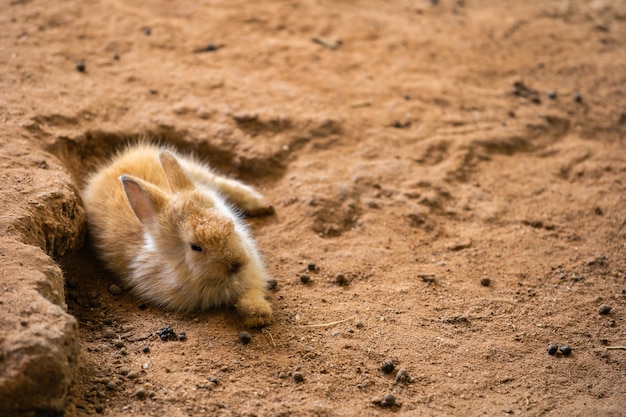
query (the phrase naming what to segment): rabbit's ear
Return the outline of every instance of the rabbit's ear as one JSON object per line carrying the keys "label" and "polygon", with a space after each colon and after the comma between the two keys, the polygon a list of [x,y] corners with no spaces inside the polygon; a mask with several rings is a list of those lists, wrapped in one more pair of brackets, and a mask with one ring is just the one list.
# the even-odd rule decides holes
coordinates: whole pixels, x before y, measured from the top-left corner
{"label": "rabbit's ear", "polygon": [[133,177],[125,175],[119,177],[123,185],[128,200],[133,211],[142,224],[154,224],[156,220],[157,215],[167,202],[167,196],[159,189],[153,185]]}
{"label": "rabbit's ear", "polygon": [[159,159],[169,185],[173,192],[178,192],[186,190],[190,190],[194,188],[194,185],[184,172],[177,159],[171,152],[163,150],[159,154]]}

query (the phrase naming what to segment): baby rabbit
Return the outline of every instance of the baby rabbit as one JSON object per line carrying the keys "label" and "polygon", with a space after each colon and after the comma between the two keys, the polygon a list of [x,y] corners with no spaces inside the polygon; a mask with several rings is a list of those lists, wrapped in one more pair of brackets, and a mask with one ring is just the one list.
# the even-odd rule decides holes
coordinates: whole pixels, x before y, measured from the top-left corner
{"label": "baby rabbit", "polygon": [[241,218],[230,203],[249,214],[271,214],[273,210],[259,193],[237,181],[216,175],[206,166],[193,159],[153,145],[139,144],[130,147],[116,156],[109,165],[102,168],[89,178],[82,194],[88,218],[88,226],[96,247],[105,264],[145,300],[170,310],[183,311],[202,310],[222,305],[234,305],[249,328],[269,325],[273,319],[271,306],[265,297],[269,278],[253,240]]}

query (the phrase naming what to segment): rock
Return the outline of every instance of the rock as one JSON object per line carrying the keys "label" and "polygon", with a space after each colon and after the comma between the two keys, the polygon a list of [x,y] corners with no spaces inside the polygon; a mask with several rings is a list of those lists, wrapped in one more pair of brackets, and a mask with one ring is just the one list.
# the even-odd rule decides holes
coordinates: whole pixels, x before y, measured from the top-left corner
{"label": "rock", "polygon": [[382,399],[380,405],[383,407],[393,407],[395,404],[396,406],[396,399],[394,395],[392,394],[385,394]]}
{"label": "rock", "polygon": [[147,395],[147,393],[145,389],[143,388],[139,388],[135,391],[134,395],[139,399],[144,399]]}
{"label": "rock", "polygon": [[238,336],[242,344],[246,345],[250,343],[252,339],[252,337],[249,333],[245,331],[241,331]]}
{"label": "rock", "polygon": [[[78,326],[75,318],[65,312],[63,296],[63,277],[59,268],[39,248],[27,245],[2,237],[0,241],[0,252],[8,254],[0,269],[0,281],[12,291],[0,291],[0,303],[2,307],[2,319],[0,325],[0,416],[29,415],[36,411],[42,415],[55,415],[63,412],[77,368],[79,347]],[[28,323],[25,327],[20,324],[24,311],[28,311]],[[20,259],[29,261],[20,264]]]}
{"label": "rock", "polygon": [[572,349],[571,347],[567,345],[564,345],[560,347],[560,351],[563,355],[568,356],[572,353]]}
{"label": "rock", "polygon": [[293,372],[292,376],[295,382],[300,383],[304,381],[304,375],[300,372],[296,372],[298,371],[294,372]]}
{"label": "rock", "polygon": [[386,358],[383,362],[381,366],[381,370],[386,374],[392,373],[395,368],[395,365],[393,360],[390,358]]}
{"label": "rock", "polygon": [[599,306],[598,309],[599,314],[604,315],[605,315],[609,314],[612,308],[611,307],[611,306],[604,304],[603,304]]}
{"label": "rock", "polygon": [[411,382],[411,378],[407,370],[404,369],[400,369],[396,375],[395,382],[396,384],[401,383],[407,383]]}
{"label": "rock", "polygon": [[111,284],[109,287],[109,291],[112,295],[116,296],[122,294],[122,288],[119,286],[115,284]]}

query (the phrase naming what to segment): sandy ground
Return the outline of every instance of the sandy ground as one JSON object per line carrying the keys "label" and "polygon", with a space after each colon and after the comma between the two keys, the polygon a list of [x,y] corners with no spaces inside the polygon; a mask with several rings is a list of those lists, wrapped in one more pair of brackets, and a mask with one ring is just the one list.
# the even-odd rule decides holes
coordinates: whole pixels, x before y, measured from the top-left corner
{"label": "sandy ground", "polygon": [[[197,153],[222,172],[252,184],[276,207],[276,215],[248,220],[269,269],[278,282],[270,297],[277,322],[265,330],[249,330],[251,343],[240,342],[240,318],[229,309],[187,315],[168,313],[143,304],[130,292],[111,294],[116,278],[102,268],[89,245],[58,260],[66,273],[69,311],[78,318],[81,331],[80,370],[66,414],[206,416],[499,415],[621,416],[626,411],[626,350],[612,349],[626,344],[626,4],[621,0],[567,1],[232,1],[98,0],[80,1],[6,0],[0,3],[0,117],[4,122],[2,142],[25,139],[57,157],[79,188],[86,173],[126,142],[147,137]],[[185,341],[161,341],[155,332],[167,325],[187,336]],[[570,345],[571,355],[546,353],[549,344]],[[55,170],[34,168],[33,175],[54,182]],[[386,359],[394,365],[387,374],[381,367]],[[601,303],[612,307],[608,314],[598,313]]]}

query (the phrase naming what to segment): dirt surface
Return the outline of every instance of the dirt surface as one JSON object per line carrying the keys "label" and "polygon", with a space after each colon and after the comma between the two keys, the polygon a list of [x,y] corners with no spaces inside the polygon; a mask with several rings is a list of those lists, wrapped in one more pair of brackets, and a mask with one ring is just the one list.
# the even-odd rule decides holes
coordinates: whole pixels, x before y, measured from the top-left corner
{"label": "dirt surface", "polygon": [[[31,241],[57,259],[65,272],[68,310],[77,317],[80,329],[80,369],[66,414],[205,416],[498,415],[624,415],[626,408],[626,350],[610,348],[626,345],[626,3],[618,0],[526,1],[268,1],[6,0],[0,4],[0,112],[3,148],[22,141],[54,155],[60,166],[36,165],[25,152],[10,158],[33,169],[2,186],[6,197],[23,191],[25,182],[42,181],[55,188],[63,165],[79,190],[83,178],[99,162],[127,142],[146,137],[195,152],[224,173],[251,183],[275,205],[276,215],[249,220],[269,270],[279,283],[270,295],[277,322],[265,330],[246,330],[231,309],[187,315],[167,313],[143,304],[128,291],[118,294],[115,277],[102,268],[89,245],[63,256],[48,239]],[[161,341],[156,332],[167,326],[186,335],[185,341]],[[571,355],[546,353],[549,344],[570,345]],[[240,331],[249,331],[251,343],[241,343]],[[609,314],[599,314],[601,303],[611,307]]]}

